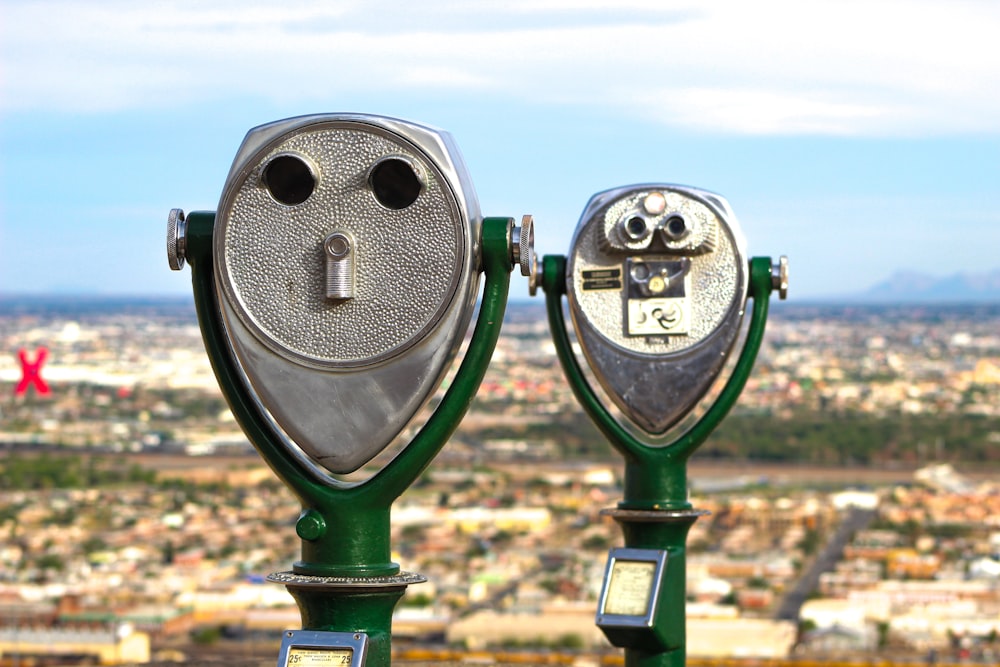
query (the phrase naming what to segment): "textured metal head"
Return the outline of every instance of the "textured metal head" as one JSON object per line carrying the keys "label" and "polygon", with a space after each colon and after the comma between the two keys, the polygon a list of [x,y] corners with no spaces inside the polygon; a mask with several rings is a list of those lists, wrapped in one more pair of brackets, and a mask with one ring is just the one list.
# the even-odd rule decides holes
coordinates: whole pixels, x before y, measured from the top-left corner
{"label": "textured metal head", "polygon": [[478,281],[480,211],[465,168],[449,134],[391,118],[351,114],[330,114],[295,118],[255,128],[247,136],[233,164],[218,207],[213,242],[216,281],[232,346],[261,405],[310,459],[334,473],[352,472],[379,453],[403,428],[439,384],[462,339],[471,314]]}
{"label": "textured metal head", "polygon": [[746,299],[748,265],[741,231],[725,199],[715,194],[682,186],[653,184],[628,186],[596,194],[587,205],[572,241],[567,273],[567,289],[571,314],[583,352],[602,386],[629,419],[650,435],[661,435],[686,415],[708,390],[722,368],[739,332]]}

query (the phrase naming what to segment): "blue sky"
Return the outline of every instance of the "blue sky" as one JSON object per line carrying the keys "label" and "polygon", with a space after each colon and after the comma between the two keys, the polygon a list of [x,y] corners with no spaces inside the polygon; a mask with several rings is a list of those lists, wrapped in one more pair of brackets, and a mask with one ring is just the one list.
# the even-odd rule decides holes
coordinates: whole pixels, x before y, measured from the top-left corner
{"label": "blue sky", "polygon": [[1000,2],[907,0],[707,2],[558,0],[377,2],[143,2],[108,0],[0,1],[0,292],[60,292],[118,294],[187,294],[190,274],[169,272],[163,247],[168,209],[213,210],[242,135],[258,124],[305,113],[346,111],[398,116],[451,131],[468,164],[485,216],[535,215],[539,253],[565,253],[582,209],[592,193],[628,183],[657,181],[691,185],[724,194],[740,219],[752,255],[790,256],[793,299],[855,293],[904,268],[940,276],[1000,269]]}

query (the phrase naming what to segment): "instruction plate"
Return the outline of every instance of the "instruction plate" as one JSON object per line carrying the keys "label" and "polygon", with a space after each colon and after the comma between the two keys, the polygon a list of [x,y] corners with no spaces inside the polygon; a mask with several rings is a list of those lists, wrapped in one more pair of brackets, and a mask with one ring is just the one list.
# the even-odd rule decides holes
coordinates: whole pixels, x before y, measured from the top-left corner
{"label": "instruction plate", "polygon": [[298,630],[286,632],[281,645],[277,667],[361,667],[365,664],[368,637],[363,633],[348,633]]}
{"label": "instruction plate", "polygon": [[668,553],[664,550],[617,548],[609,552],[596,622],[599,627],[652,627]]}

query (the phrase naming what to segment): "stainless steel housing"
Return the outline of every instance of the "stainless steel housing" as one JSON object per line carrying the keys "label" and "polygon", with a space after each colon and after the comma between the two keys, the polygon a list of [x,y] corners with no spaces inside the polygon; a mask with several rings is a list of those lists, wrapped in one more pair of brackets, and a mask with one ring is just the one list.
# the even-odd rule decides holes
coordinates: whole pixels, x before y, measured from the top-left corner
{"label": "stainless steel housing", "polygon": [[[719,195],[685,186],[643,183],[597,193],[586,206],[572,241],[567,271],[567,291],[572,319],[583,353],[604,390],[632,423],[651,436],[660,436],[682,419],[711,388],[739,334],[746,301],[749,266],[742,233],[726,200]],[[652,233],[637,243],[615,230],[635,210],[654,230],[676,216],[686,220],[693,230],[684,243],[656,242]],[[664,297],[651,299],[649,269],[654,266],[664,276],[655,287]],[[659,324],[650,321],[650,311],[669,311]],[[674,279],[684,281],[668,286]]]}
{"label": "stainless steel housing", "polygon": [[[463,338],[471,316],[478,286],[481,215],[471,182],[455,144],[447,133],[401,120],[360,114],[325,114],[286,119],[250,130],[233,163],[218,207],[213,242],[215,277],[230,342],[258,402],[310,461],[338,474],[356,471],[386,447],[399,434],[441,382]],[[328,293],[324,241],[336,231],[353,239],[352,297]],[[370,180],[375,165],[394,159],[413,170],[414,189],[401,184],[402,200],[381,201]],[[279,158],[303,163],[289,178],[312,180],[275,195],[277,177],[267,175],[268,164]]]}

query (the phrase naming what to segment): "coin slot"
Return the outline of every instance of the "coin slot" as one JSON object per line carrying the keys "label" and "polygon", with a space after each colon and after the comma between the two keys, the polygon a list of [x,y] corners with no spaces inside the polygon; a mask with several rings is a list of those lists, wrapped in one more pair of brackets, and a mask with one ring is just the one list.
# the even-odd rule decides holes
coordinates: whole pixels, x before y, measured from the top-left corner
{"label": "coin slot", "polygon": [[261,182],[275,201],[286,206],[293,206],[301,204],[310,197],[316,187],[316,177],[310,165],[303,157],[293,154],[281,154],[270,160],[265,166],[261,175]]}
{"label": "coin slot", "polygon": [[372,192],[379,204],[388,209],[397,210],[405,209],[415,202],[423,190],[423,183],[412,163],[403,158],[391,157],[380,161],[374,165],[369,175],[369,182]]}

